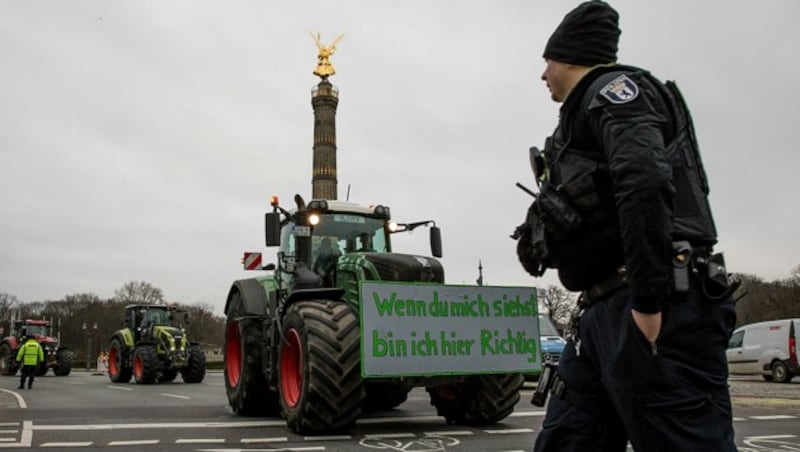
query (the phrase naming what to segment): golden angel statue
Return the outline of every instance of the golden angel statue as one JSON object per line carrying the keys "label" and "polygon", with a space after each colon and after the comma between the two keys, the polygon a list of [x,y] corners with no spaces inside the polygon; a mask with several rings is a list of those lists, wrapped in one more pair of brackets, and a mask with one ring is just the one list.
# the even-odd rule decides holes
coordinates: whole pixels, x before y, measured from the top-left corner
{"label": "golden angel statue", "polygon": [[319,51],[318,56],[318,63],[313,73],[324,80],[330,76],[335,74],[335,70],[329,59],[332,54],[336,51],[336,44],[343,38],[344,34],[339,35],[328,47],[322,44],[319,31],[316,35],[310,32],[316,43]]}

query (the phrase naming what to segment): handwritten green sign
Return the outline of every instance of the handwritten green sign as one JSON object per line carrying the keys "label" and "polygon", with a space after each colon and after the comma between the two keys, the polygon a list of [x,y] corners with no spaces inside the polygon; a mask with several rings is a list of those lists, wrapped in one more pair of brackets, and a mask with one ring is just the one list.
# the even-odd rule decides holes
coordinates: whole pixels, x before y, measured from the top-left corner
{"label": "handwritten green sign", "polygon": [[533,287],[468,286],[372,282],[363,282],[360,287],[362,373],[364,377],[428,376],[435,375],[521,372],[541,371],[541,353],[539,340],[537,290]]}

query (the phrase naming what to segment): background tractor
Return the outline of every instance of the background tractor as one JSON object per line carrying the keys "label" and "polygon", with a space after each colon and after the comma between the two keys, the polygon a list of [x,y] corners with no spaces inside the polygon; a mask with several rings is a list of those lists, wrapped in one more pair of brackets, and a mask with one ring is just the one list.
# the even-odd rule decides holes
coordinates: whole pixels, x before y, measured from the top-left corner
{"label": "background tractor", "polygon": [[226,320],[224,355],[225,386],[229,403],[235,412],[247,415],[282,415],[291,430],[299,434],[327,434],[350,429],[364,411],[390,409],[404,402],[412,387],[426,387],[431,403],[447,422],[466,425],[482,425],[494,423],[508,416],[519,399],[519,390],[524,380],[522,374],[454,375],[432,377],[362,378],[360,359],[359,286],[362,281],[445,283],[442,264],[433,257],[393,253],[390,234],[430,225],[431,253],[437,257],[442,257],[440,231],[432,220],[400,225],[390,221],[390,208],[381,205],[369,207],[331,200],[311,200],[308,205],[296,194],[297,207],[290,212],[280,206],[275,196],[272,201],[273,210],[265,215],[266,246],[279,246],[276,263],[262,267],[275,272],[263,276],[235,281],[230,289],[225,308]]}
{"label": "background tractor", "polygon": [[60,334],[53,336],[51,330],[51,322],[44,320],[12,320],[11,335],[0,340],[0,373],[4,375],[14,375],[20,367],[16,359],[17,349],[25,340],[25,334],[33,335],[36,340],[41,344],[45,355],[45,361],[41,363],[37,371],[36,376],[44,376],[51,367],[56,376],[66,376],[70,374],[75,354],[66,347],[60,344]]}
{"label": "background tractor", "polygon": [[183,328],[177,326],[175,307],[161,305],[128,305],[125,309],[125,327],[112,335],[109,345],[108,372],[111,381],[117,383],[128,383],[132,376],[137,384],[151,384],[157,382],[172,382],[180,372],[185,383],[200,383],[204,378],[206,370],[206,360],[205,355],[197,343],[190,342]]}

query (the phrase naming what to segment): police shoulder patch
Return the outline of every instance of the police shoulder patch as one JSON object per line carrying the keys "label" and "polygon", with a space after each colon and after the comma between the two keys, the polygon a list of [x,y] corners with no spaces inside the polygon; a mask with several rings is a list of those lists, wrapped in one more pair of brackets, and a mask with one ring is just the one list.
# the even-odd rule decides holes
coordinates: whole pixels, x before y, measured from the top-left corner
{"label": "police shoulder patch", "polygon": [[599,94],[607,99],[614,104],[623,104],[633,101],[639,94],[639,88],[630,78],[623,74],[619,76],[604,87]]}

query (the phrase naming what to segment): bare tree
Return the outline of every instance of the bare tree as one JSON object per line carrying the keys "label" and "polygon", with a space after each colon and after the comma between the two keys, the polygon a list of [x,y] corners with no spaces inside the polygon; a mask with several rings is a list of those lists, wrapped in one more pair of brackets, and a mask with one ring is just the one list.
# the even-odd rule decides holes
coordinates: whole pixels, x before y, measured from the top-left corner
{"label": "bare tree", "polygon": [[164,297],[162,291],[158,288],[145,281],[129,281],[122,288],[115,290],[115,300],[129,304],[160,304],[164,303]]}
{"label": "bare tree", "polygon": [[206,344],[220,346],[224,341],[224,330],[225,318],[214,315],[212,305],[205,303],[197,303],[192,305],[179,305],[181,310],[185,311],[188,315],[188,321],[185,327],[189,338],[193,341],[197,341]]}
{"label": "bare tree", "polygon": [[0,322],[6,321],[10,319],[10,314],[15,305],[19,304],[19,301],[16,296],[4,292],[0,292]]}
{"label": "bare tree", "polygon": [[572,294],[561,287],[554,285],[550,285],[544,290],[540,292],[539,303],[545,312],[558,328],[562,329],[568,326],[572,313],[576,305],[576,299]]}

